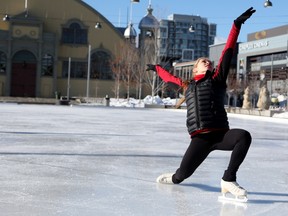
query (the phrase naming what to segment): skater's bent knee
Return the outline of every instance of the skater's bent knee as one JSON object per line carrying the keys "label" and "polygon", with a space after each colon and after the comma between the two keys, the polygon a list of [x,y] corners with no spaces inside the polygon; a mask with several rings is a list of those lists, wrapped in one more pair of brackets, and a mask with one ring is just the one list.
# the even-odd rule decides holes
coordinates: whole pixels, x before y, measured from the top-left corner
{"label": "skater's bent knee", "polygon": [[236,129],[236,131],[232,134],[236,136],[237,136],[239,140],[244,141],[245,144],[250,145],[251,141],[252,141],[252,137],[250,133],[250,132],[247,131],[243,129]]}
{"label": "skater's bent knee", "polygon": [[244,131],[243,137],[246,141],[247,142],[245,143],[250,145],[252,141],[252,137],[250,133],[248,131],[244,130],[243,133]]}

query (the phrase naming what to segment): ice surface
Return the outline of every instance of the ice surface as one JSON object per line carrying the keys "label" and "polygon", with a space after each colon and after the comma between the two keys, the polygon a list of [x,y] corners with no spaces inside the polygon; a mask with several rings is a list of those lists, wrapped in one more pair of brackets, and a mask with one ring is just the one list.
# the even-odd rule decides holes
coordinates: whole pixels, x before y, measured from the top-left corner
{"label": "ice surface", "polygon": [[215,215],[228,216],[249,215],[286,216],[288,211],[288,120],[275,118],[229,114],[231,128],[240,127],[250,131],[253,138],[250,150],[238,173],[238,182],[249,191],[247,204],[222,203],[217,200],[220,193],[220,180],[229,160],[230,152],[214,151],[190,178],[179,185],[162,185],[155,182],[156,177],[165,172],[174,172],[178,167],[182,156],[190,141],[185,125],[186,110],[162,109],[126,108],[91,106],[19,105],[2,103],[0,107],[1,118],[0,135],[1,182],[0,187],[0,215],[19,216],[44,216],[59,215],[63,216],[118,215],[180,215]]}

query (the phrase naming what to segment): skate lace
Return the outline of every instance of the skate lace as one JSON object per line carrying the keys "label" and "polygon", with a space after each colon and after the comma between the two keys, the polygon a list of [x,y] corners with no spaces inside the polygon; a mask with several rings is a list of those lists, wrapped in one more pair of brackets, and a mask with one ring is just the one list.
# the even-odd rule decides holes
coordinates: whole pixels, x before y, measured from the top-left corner
{"label": "skate lace", "polygon": [[225,185],[227,190],[233,194],[239,194],[237,195],[241,194],[245,195],[246,192],[244,188],[240,186],[237,182],[231,182],[227,183],[226,181]]}
{"label": "skate lace", "polygon": [[168,180],[168,177],[162,177],[161,180],[162,182],[166,182],[167,184]]}

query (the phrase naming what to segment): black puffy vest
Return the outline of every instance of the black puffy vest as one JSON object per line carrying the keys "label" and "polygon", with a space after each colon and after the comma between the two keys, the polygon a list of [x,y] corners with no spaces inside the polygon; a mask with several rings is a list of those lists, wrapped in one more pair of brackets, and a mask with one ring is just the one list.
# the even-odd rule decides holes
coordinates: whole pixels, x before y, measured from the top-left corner
{"label": "black puffy vest", "polygon": [[189,134],[191,134],[196,131],[206,129],[228,128],[229,126],[227,115],[224,106],[224,101],[226,90],[226,83],[218,82],[212,79],[212,74],[208,70],[205,77],[197,82],[193,80],[189,84],[185,94],[187,109],[187,119],[186,123]]}

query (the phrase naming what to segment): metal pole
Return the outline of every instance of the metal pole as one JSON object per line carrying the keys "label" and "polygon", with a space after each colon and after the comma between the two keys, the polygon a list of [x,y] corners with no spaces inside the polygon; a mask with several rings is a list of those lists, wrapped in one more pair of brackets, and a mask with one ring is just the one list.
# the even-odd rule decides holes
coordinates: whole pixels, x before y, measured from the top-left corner
{"label": "metal pole", "polygon": [[288,70],[287,72],[288,66],[288,28],[287,31],[287,36],[286,41],[287,39],[286,50],[286,84],[285,88],[286,86],[286,92],[287,90],[286,95],[286,110],[288,110],[288,82],[287,84],[288,80],[288,76],[287,78],[288,74]]}
{"label": "metal pole", "polygon": [[130,4],[130,22],[132,25],[132,15],[133,11],[132,13],[133,8],[132,7],[132,2],[134,1],[131,1]]}
{"label": "metal pole", "polygon": [[89,89],[90,77],[90,73],[91,57],[90,55],[91,51],[91,45],[89,45],[88,50],[88,60],[87,75],[87,80],[86,97],[88,101],[89,95]]}
{"label": "metal pole", "polygon": [[273,52],[271,55],[271,74],[270,83],[271,81],[270,86],[270,96],[272,96],[272,89],[273,75]]}
{"label": "metal pole", "polygon": [[156,72],[153,72],[152,88],[152,104],[154,103],[154,99],[155,91],[154,93],[155,89],[156,77]]}
{"label": "metal pole", "polygon": [[24,9],[25,13],[25,17],[29,16],[28,15],[28,0],[25,0],[25,2],[24,6],[25,10]]}
{"label": "metal pole", "polygon": [[71,57],[69,57],[68,72],[68,78],[67,83],[68,81],[67,86],[67,99],[68,101],[70,97],[69,93],[70,89],[70,80],[71,66]]}

